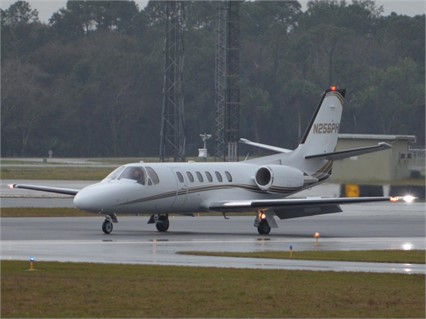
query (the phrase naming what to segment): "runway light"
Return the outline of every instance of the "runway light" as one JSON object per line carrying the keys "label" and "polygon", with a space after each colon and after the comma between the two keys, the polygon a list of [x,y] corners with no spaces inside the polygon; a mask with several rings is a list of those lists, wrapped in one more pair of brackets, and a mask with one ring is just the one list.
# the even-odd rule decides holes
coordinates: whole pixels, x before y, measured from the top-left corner
{"label": "runway light", "polygon": [[406,194],[403,198],[403,200],[407,203],[412,203],[415,199],[415,197],[409,194],[407,196]]}
{"label": "runway light", "polygon": [[412,250],[413,248],[413,244],[408,242],[406,244],[405,242],[402,246],[402,249],[405,251]]}
{"label": "runway light", "polygon": [[315,232],[314,237],[316,241],[316,245],[318,245],[320,236],[320,233],[319,232]]}
{"label": "runway light", "polygon": [[34,267],[35,257],[31,256],[30,259],[30,268],[28,270],[30,271],[34,271],[35,269]]}

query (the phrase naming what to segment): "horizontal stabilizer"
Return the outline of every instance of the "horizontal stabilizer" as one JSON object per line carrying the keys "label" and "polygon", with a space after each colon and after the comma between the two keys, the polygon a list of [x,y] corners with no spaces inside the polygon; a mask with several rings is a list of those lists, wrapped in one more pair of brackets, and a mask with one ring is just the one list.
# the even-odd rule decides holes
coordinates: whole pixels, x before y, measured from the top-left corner
{"label": "horizontal stabilizer", "polygon": [[77,194],[79,190],[75,189],[64,188],[56,187],[50,187],[33,185],[23,184],[9,184],[10,189],[11,188],[16,188],[27,189],[31,190],[48,192],[69,195],[75,195]]}
{"label": "horizontal stabilizer", "polygon": [[347,150],[335,152],[320,154],[311,155],[305,156],[305,159],[317,159],[322,158],[328,160],[340,160],[356,156],[370,153],[384,150],[392,148],[392,146],[386,143],[382,142],[375,146],[365,147]]}
{"label": "horizontal stabilizer", "polygon": [[292,151],[292,150],[287,149],[274,146],[270,145],[253,142],[249,140],[242,138],[240,138],[239,142],[243,144],[244,144],[260,148],[269,150],[274,152],[283,153],[288,153]]}

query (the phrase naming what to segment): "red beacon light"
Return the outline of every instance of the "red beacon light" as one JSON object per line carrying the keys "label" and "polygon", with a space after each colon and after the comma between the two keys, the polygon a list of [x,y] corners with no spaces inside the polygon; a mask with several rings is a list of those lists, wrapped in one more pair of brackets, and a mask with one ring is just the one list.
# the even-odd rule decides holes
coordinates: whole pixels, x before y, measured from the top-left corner
{"label": "red beacon light", "polygon": [[332,91],[337,91],[337,87],[335,86],[331,86],[330,89]]}

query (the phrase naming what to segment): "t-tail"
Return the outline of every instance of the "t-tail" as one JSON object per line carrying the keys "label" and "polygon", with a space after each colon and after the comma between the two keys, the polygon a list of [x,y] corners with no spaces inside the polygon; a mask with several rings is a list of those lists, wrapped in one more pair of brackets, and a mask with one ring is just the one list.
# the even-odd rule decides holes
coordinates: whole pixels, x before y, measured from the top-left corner
{"label": "t-tail", "polygon": [[314,178],[318,182],[322,181],[331,176],[332,167],[333,161],[383,150],[391,148],[390,144],[380,143],[378,145],[340,151],[335,151],[337,143],[346,91],[345,89],[338,89],[333,86],[325,91],[313,117],[298,147],[290,157],[293,165],[295,165],[305,173]]}
{"label": "t-tail", "polygon": [[329,153],[334,151],[337,143],[339,129],[342,115],[344,99],[345,99],[345,89],[340,90],[335,87],[333,87],[325,91],[312,119],[299,145],[300,151],[305,156],[315,155]]}
{"label": "t-tail", "polygon": [[334,86],[325,91],[317,108],[308,126],[298,147],[294,152],[292,162],[296,160],[299,164],[297,166],[316,180],[316,182],[327,179],[331,174],[333,160],[325,156],[334,152],[336,147],[345,97],[345,89],[338,89]]}
{"label": "t-tail", "polygon": [[341,120],[346,90],[337,88],[333,86],[325,91],[322,96],[319,104],[297,148],[293,151],[286,149],[269,145],[257,143],[242,139],[242,143],[278,152],[279,154],[251,160],[249,162],[260,164],[275,164],[289,166],[297,169],[303,173],[305,177],[305,184],[313,184],[326,180],[331,174],[333,161],[338,160],[391,148],[390,144],[380,143],[378,145],[340,151],[335,151],[337,143],[339,130],[341,126]]}

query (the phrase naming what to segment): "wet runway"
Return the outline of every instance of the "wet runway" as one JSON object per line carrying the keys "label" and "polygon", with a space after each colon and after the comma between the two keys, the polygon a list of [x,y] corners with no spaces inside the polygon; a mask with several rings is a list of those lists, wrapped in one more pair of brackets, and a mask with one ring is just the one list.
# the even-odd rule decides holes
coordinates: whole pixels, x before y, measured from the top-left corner
{"label": "wet runway", "polygon": [[[72,218],[1,218],[1,259],[27,260],[31,255],[40,261],[61,261],[173,265],[211,267],[257,268],[268,269],[299,269],[323,271],[355,271],[405,273],[426,273],[424,265],[311,261],[192,256],[177,254],[183,251],[236,251],[240,252],[263,251],[288,251],[291,245],[294,252],[305,250],[361,250],[384,249],[426,249],[425,236],[425,203],[404,204],[400,203],[376,203],[372,204],[352,205],[343,206],[345,213],[278,221],[279,229],[273,229],[270,235],[261,237],[253,226],[254,217],[239,216],[226,220],[220,216],[186,217],[170,217],[171,226],[168,233],[158,233],[153,225],[148,225],[146,216],[135,217],[119,216],[119,223],[114,225],[114,232],[108,236],[101,232],[102,217]],[[313,237],[314,232],[318,232],[322,235],[317,245]]]}

